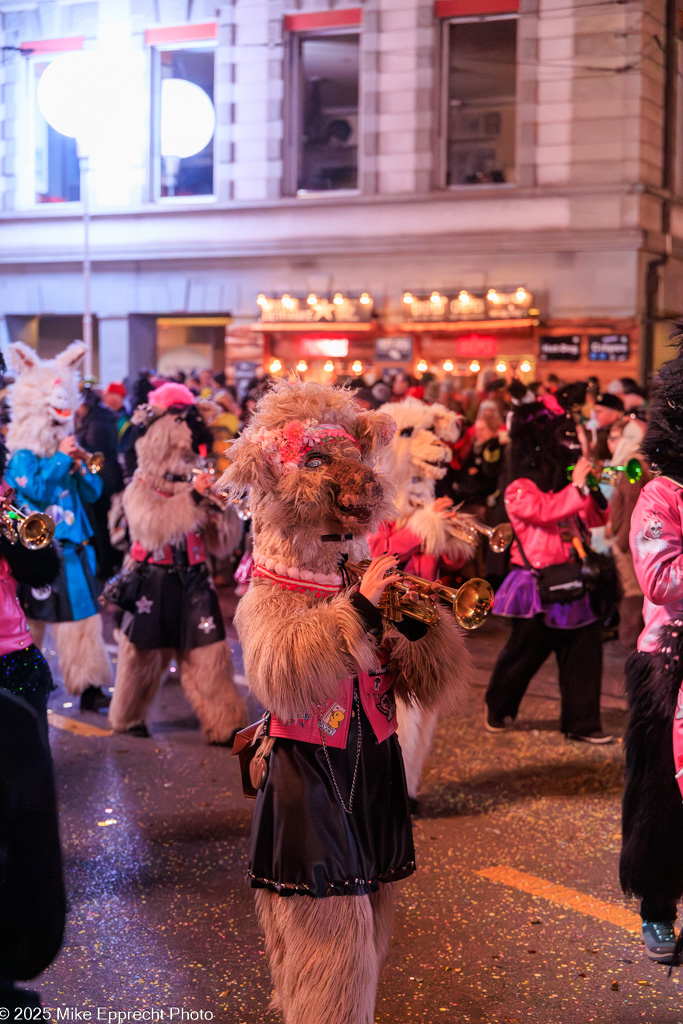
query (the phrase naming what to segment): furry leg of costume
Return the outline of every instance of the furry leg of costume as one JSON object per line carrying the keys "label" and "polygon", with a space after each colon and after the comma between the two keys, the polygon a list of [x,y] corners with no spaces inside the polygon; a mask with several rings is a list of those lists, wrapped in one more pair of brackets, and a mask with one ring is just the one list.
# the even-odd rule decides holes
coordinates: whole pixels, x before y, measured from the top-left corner
{"label": "furry leg of costume", "polygon": [[417,800],[424,763],[430,751],[439,715],[438,711],[417,706],[408,706],[402,700],[397,700],[398,735],[402,750],[408,795],[413,799]]}
{"label": "furry leg of costume", "polygon": [[315,899],[305,896],[281,897],[264,889],[256,892],[256,910],[265,935],[274,988],[272,1006],[282,1012],[284,1024],[373,1024],[376,993],[380,969],[388,948],[393,910],[391,887],[383,884],[378,893],[368,896],[344,896]]}
{"label": "furry leg of costume", "polygon": [[97,614],[79,620],[51,623],[51,629],[54,637],[59,665],[62,672],[66,689],[72,695],[80,695],[89,687],[107,687],[111,685],[112,675],[111,667],[104,645],[101,616]]}
{"label": "furry leg of costume", "polygon": [[234,684],[232,664],[226,642],[222,640],[212,644],[177,653],[181,676],[181,684],[200,721],[205,737],[209,743],[225,743],[233,736],[234,732],[247,724],[245,705]]}
{"label": "furry leg of costume", "polygon": [[109,723],[115,731],[124,732],[136,725],[143,723],[158,689],[164,670],[170,661],[172,652],[162,648],[147,650],[139,648],[128,640],[125,635],[121,635],[119,644],[116,676],[113,696],[109,709]]}

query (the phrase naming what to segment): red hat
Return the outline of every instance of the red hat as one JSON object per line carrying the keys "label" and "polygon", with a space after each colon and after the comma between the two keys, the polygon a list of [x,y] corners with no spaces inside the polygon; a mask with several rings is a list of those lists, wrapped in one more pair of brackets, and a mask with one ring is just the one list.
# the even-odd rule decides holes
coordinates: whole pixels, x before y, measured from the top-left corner
{"label": "red hat", "polygon": [[119,382],[111,382],[105,390],[104,394],[107,395],[113,394],[118,395],[122,397],[126,396],[127,392],[126,388],[123,383]]}

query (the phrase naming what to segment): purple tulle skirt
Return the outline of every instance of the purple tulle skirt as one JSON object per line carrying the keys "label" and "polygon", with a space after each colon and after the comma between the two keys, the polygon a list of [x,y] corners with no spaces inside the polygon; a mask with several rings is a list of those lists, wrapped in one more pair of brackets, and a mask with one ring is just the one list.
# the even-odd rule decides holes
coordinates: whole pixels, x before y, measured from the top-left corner
{"label": "purple tulle skirt", "polygon": [[503,617],[533,618],[537,614],[545,614],[545,624],[549,627],[563,629],[572,629],[588,625],[596,621],[598,617],[592,609],[588,595],[572,603],[560,603],[542,604],[534,576],[530,570],[522,568],[514,568],[509,573],[495,594],[493,613]]}

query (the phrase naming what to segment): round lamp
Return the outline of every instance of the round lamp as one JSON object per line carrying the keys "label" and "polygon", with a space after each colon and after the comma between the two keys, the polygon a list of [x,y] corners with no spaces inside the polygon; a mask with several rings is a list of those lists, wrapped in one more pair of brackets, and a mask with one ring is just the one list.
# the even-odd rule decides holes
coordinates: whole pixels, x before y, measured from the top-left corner
{"label": "round lamp", "polygon": [[199,86],[183,79],[169,78],[163,80],[161,88],[161,154],[165,157],[174,157],[182,159],[192,156],[204,149],[213,136],[216,122],[214,106],[208,94]]}

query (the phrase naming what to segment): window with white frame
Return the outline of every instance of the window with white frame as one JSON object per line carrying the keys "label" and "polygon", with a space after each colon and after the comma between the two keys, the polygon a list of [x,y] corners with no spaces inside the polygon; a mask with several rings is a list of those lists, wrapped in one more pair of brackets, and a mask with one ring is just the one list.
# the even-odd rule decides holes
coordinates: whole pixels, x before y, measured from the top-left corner
{"label": "window with white frame", "polygon": [[37,96],[37,87],[41,76],[56,55],[50,57],[33,60],[28,64],[29,88],[30,156],[32,184],[26,194],[27,205],[35,204],[75,202],[80,200],[80,172],[75,139],[61,134],[48,124],[39,107]]}
{"label": "window with white frame", "polygon": [[516,122],[517,22],[515,17],[495,17],[453,20],[445,24],[445,56],[446,184],[450,186],[515,181]]}
{"label": "window with white frame", "polygon": [[359,32],[322,32],[293,34],[291,41],[291,66],[289,108],[289,154],[286,191],[301,194],[321,191],[356,190],[358,183],[359,46],[360,40]]}
{"label": "window with white frame", "polygon": [[152,52],[152,192],[155,199],[178,197],[211,196],[214,192],[214,138],[215,116],[213,107],[215,50],[212,46],[155,47]]}

